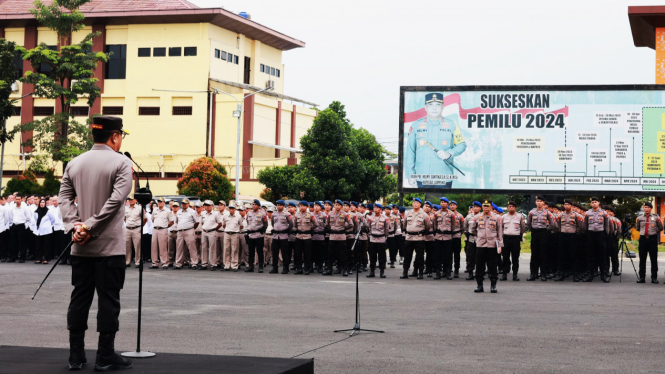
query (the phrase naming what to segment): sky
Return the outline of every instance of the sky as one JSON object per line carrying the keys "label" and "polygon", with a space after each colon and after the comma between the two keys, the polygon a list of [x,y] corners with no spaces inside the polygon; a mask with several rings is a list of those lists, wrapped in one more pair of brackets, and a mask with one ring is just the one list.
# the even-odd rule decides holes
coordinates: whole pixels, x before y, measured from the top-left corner
{"label": "sky", "polygon": [[399,130],[399,86],[589,84],[655,84],[655,50],[634,47],[628,17],[628,5],[663,5],[665,1],[587,0],[528,1],[514,0],[491,1],[474,0],[402,1],[334,0],[189,0],[201,7],[221,7],[234,12],[248,11],[254,21],[307,43],[306,47],[284,52],[285,94],[316,103],[325,108],[334,100],[344,104],[349,118],[355,126],[367,129],[390,151],[397,153]]}

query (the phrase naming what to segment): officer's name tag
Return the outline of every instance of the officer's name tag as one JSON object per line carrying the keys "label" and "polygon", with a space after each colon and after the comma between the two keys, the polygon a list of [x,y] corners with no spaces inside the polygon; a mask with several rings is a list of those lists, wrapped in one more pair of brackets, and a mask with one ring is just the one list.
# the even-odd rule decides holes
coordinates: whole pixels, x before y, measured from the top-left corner
{"label": "officer's name tag", "polygon": [[[442,175],[420,174],[413,174],[412,173],[411,178],[421,180],[457,180],[459,176],[455,175]],[[427,181],[423,181],[425,185]]]}

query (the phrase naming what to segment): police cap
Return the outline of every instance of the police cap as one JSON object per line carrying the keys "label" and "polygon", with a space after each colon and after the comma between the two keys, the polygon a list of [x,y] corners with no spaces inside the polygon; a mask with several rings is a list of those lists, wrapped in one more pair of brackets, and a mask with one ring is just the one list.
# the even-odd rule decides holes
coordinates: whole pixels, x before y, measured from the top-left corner
{"label": "police cap", "polygon": [[440,93],[430,93],[425,95],[425,103],[427,104],[432,102],[436,102],[443,103],[443,95]]}
{"label": "police cap", "polygon": [[590,201],[596,201],[600,202],[598,198],[594,196],[590,198]]}
{"label": "police cap", "polygon": [[370,203],[369,203],[366,205],[367,209],[372,210],[374,209],[374,204]]}
{"label": "police cap", "polygon": [[120,131],[126,134],[129,134],[129,132],[123,129],[123,124],[122,119],[118,117],[108,116],[98,116],[93,118],[93,122],[91,126],[92,130],[108,130],[112,131],[115,130]]}
{"label": "police cap", "polygon": [[299,202],[299,205],[302,205],[307,207],[308,205],[309,207],[309,202],[303,200]]}
{"label": "police cap", "polygon": [[483,207],[487,206],[491,207],[493,206],[493,202],[492,204],[491,200],[484,200],[482,204]]}
{"label": "police cap", "polygon": [[564,204],[567,204],[574,205],[573,201],[570,199],[564,199]]}
{"label": "police cap", "polygon": [[446,201],[444,202],[449,203],[449,199],[445,197],[440,197],[440,201]]}
{"label": "police cap", "polygon": [[482,207],[482,204],[480,202],[476,201],[474,201],[473,204],[475,206]]}
{"label": "police cap", "polygon": [[293,202],[288,202],[288,206],[296,207],[296,204]]}
{"label": "police cap", "polygon": [[544,202],[546,202],[546,200],[544,196],[542,195],[537,195],[536,197],[536,201],[540,200]]}
{"label": "police cap", "polygon": [[284,206],[285,204],[284,200],[277,200],[276,203],[276,205],[280,205]]}
{"label": "police cap", "polygon": [[314,202],[314,204],[320,206],[322,208],[324,207],[322,202],[318,201]]}
{"label": "police cap", "polygon": [[643,204],[645,205],[644,206],[648,207],[653,208],[653,206],[651,202],[647,202]]}
{"label": "police cap", "polygon": [[373,206],[377,208],[383,209],[383,206],[381,204],[377,203]]}
{"label": "police cap", "polygon": [[507,205],[507,206],[511,206],[511,205],[515,207],[517,207],[517,204],[513,201],[509,201]]}
{"label": "police cap", "polygon": [[155,201],[160,202],[165,202],[164,198],[162,197],[160,197]]}
{"label": "police cap", "polygon": [[254,199],[253,202],[253,204],[255,204],[259,206],[260,208],[261,204],[260,200],[256,199]]}

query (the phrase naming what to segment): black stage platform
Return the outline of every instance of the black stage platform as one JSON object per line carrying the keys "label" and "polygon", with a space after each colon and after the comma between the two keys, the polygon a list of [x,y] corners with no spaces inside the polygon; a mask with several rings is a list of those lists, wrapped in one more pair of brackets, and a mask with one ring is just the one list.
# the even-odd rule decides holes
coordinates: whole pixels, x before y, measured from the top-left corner
{"label": "black stage platform", "polygon": [[[144,359],[134,359],[132,370],[126,373],[198,373],[205,374],[209,373],[242,374],[275,374],[279,373],[298,374],[314,374],[314,364],[313,359],[297,359],[233,356],[221,356],[163,353],[157,353],[156,357]],[[70,349],[8,346],[0,346],[0,374],[36,374],[69,373],[67,362]],[[82,372],[93,372],[96,350],[85,350],[88,363]]]}

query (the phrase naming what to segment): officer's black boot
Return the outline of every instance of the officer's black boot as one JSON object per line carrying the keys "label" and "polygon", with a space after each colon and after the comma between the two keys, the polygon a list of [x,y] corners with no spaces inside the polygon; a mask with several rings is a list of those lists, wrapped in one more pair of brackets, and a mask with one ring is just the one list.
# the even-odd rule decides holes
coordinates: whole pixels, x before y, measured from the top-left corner
{"label": "officer's black boot", "polygon": [[69,370],[81,370],[87,362],[85,354],[84,345],[84,341],[85,331],[70,331],[69,334],[70,349],[69,364]]}
{"label": "officer's black boot", "polygon": [[520,281],[520,278],[519,278],[517,273],[515,271],[513,274],[513,281]]}
{"label": "officer's black boot", "polygon": [[260,264],[259,263],[258,269],[258,273],[263,273],[263,266]]}
{"label": "officer's black boot", "polygon": [[602,282],[605,283],[609,283],[610,281],[609,277],[605,274],[603,272],[600,277]]}
{"label": "officer's black boot", "polygon": [[342,273],[342,275],[346,277],[347,276],[348,276],[350,272],[348,271],[346,270],[348,269],[344,269]]}
{"label": "officer's black boot", "polygon": [[332,276],[333,273],[331,268],[327,268],[322,274],[324,276]]}
{"label": "officer's black boot", "polygon": [[244,271],[245,272],[254,272],[254,266],[252,265],[248,266]]}
{"label": "officer's black boot", "polygon": [[422,281],[423,277],[423,271],[424,270],[420,269],[418,271],[417,279],[421,279]]}
{"label": "officer's black boot", "polygon": [[386,278],[385,274],[384,273],[384,269],[380,269],[380,278]]}
{"label": "officer's black boot", "polygon": [[447,280],[452,280],[453,278],[452,273],[449,269],[447,272]]}
{"label": "officer's black boot", "polygon": [[527,281],[535,281],[537,279],[537,275],[533,273],[531,273],[529,277],[528,276]]}
{"label": "officer's black boot", "polygon": [[636,283],[645,283],[645,278],[640,276],[637,281]]}
{"label": "officer's black boot", "polygon": [[454,271],[454,273],[453,277],[455,278],[459,278],[459,270],[457,267]]}
{"label": "officer's black boot", "polygon": [[657,284],[660,282],[657,279],[657,277],[653,277],[652,275],[651,282],[653,284]]}
{"label": "officer's black boot", "polygon": [[481,279],[477,279],[477,287],[474,291],[475,293],[479,293],[484,292],[483,285],[483,280]]}
{"label": "officer's black boot", "polygon": [[497,293],[497,289],[496,287],[497,281],[496,279],[492,279],[491,282],[491,293]]}
{"label": "officer's black boot", "polygon": [[407,279],[409,278],[408,269],[404,269],[403,272],[402,276],[400,276],[400,279]]}
{"label": "officer's black boot", "polygon": [[545,272],[541,272],[541,281],[547,281],[548,277],[546,273]]}
{"label": "officer's black boot", "polygon": [[573,282],[579,282],[580,280],[580,278],[578,274],[576,272],[573,276]]}
{"label": "officer's black boot", "polygon": [[563,281],[565,277],[564,278],[564,273],[562,272],[553,280],[557,282]]}
{"label": "officer's black boot", "polygon": [[618,268],[614,270],[613,273],[616,276],[620,276],[621,274],[621,270],[620,272]]}
{"label": "officer's black boot", "polygon": [[95,366],[95,371],[101,371],[120,370],[129,369],[132,365],[132,361],[121,356],[114,352],[114,348],[115,332],[102,332],[99,336],[99,340]]}
{"label": "officer's black boot", "polygon": [[416,269],[414,266],[413,272],[409,275],[412,277],[417,277],[418,273],[417,267]]}
{"label": "officer's black boot", "polygon": [[339,267],[335,270],[334,274],[341,274],[342,272],[342,271],[341,267]]}
{"label": "officer's black boot", "polygon": [[373,266],[370,270],[370,273],[365,276],[368,278],[374,278],[375,276],[375,269]]}
{"label": "officer's black boot", "polygon": [[434,280],[440,280],[441,278],[441,273],[442,272],[439,271],[435,272],[434,276]]}
{"label": "officer's black boot", "polygon": [[468,276],[467,276],[466,280],[474,280],[475,278],[473,272],[473,270],[469,270],[468,272]]}
{"label": "officer's black boot", "polygon": [[268,273],[273,274],[277,274],[278,272],[278,267],[275,265],[274,264],[272,270]]}
{"label": "officer's black boot", "polygon": [[500,280],[503,281],[507,281],[507,273],[504,272],[501,277]]}
{"label": "officer's black boot", "polygon": [[593,272],[589,273],[588,273],[586,277],[583,281],[584,282],[593,282],[594,276]]}

